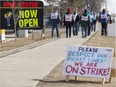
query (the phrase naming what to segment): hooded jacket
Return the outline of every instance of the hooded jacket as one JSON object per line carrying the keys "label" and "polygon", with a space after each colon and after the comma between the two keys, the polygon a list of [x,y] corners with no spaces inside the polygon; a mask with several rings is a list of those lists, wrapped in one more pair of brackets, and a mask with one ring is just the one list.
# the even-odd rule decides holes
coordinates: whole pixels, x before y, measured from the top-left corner
{"label": "hooded jacket", "polygon": [[[60,23],[60,18],[59,18],[59,15],[55,13],[53,13],[53,14],[56,14],[57,18],[53,19],[51,18],[51,23],[52,23],[52,25],[56,25]],[[52,15],[52,14],[51,14]]]}
{"label": "hooded jacket", "polygon": [[110,17],[110,15],[109,14],[105,12],[101,12],[99,15],[99,22],[103,23],[107,23],[108,21],[108,17]]}
{"label": "hooded jacket", "polygon": [[81,17],[81,27],[87,27],[90,22],[90,17],[87,13],[83,13]]}

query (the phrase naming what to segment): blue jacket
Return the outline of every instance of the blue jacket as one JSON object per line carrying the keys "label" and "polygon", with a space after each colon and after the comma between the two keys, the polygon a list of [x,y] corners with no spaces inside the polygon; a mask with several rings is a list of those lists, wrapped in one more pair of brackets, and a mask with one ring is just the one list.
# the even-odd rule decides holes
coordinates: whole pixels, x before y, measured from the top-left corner
{"label": "blue jacket", "polygon": [[91,13],[88,9],[87,14],[87,15],[91,15]]}
{"label": "blue jacket", "polygon": [[57,19],[51,19],[51,22],[53,26],[59,24],[60,22],[60,18],[58,14],[57,17],[58,15]]}

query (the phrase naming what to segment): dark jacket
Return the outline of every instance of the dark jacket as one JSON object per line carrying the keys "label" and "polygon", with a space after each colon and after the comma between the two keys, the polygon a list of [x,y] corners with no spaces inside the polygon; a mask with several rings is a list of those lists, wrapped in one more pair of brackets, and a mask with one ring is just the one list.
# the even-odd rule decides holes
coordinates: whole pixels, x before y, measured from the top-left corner
{"label": "dark jacket", "polygon": [[[79,15],[77,15],[75,21],[73,20],[76,24],[77,23],[80,21]],[[75,15],[75,14],[76,13],[72,14]]]}
{"label": "dark jacket", "polygon": [[[83,13],[81,17],[81,27],[87,27],[90,23],[90,16],[85,13]],[[86,21],[82,20],[82,16],[86,17],[87,16],[88,16],[88,20]]]}
{"label": "dark jacket", "polygon": [[[73,23],[73,17],[71,21],[67,21],[66,22],[65,17],[64,15],[64,19],[63,23],[64,21],[64,26],[67,25],[71,25],[72,27]],[[72,13],[68,13],[68,11],[65,15],[71,14]]]}
{"label": "dark jacket", "polygon": [[[101,12],[99,15],[99,22],[103,23],[107,23],[108,22],[108,17],[109,17],[111,16],[105,12]],[[101,15],[106,15],[107,17],[107,18],[102,18]]]}
{"label": "dark jacket", "polygon": [[51,21],[52,25],[56,25],[60,23],[60,19],[58,14],[57,17],[57,19],[51,19]]}

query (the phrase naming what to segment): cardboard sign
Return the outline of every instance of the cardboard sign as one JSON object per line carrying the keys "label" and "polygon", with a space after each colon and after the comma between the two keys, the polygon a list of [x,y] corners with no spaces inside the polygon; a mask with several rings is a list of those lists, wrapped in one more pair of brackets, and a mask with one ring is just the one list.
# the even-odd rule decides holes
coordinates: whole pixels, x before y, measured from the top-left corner
{"label": "cardboard sign", "polygon": [[68,49],[67,54],[65,60],[63,71],[63,75],[67,75],[71,76],[69,75],[76,76],[92,77],[99,78],[107,78],[107,80],[110,76],[112,61],[114,50],[113,48],[100,48],[96,47],[80,46],[70,46]]}
{"label": "cardboard sign", "polygon": [[43,27],[43,2],[39,1],[14,1],[15,2],[9,1],[0,1],[0,15],[1,13],[0,20],[1,22],[0,29],[14,29],[14,22],[16,23],[16,21],[14,21],[14,18],[17,20],[17,29],[42,29]]}

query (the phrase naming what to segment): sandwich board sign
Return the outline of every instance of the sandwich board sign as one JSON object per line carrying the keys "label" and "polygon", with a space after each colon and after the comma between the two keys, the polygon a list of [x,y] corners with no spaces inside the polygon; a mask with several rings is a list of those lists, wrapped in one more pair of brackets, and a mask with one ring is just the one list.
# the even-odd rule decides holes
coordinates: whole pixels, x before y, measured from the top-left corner
{"label": "sandwich board sign", "polygon": [[66,57],[64,62],[63,75],[70,76],[78,76],[87,77],[100,78],[104,78],[108,79],[110,78],[110,74],[111,70],[112,61],[114,50],[113,48],[104,48],[100,47],[84,46],[70,46],[67,51]]}
{"label": "sandwich board sign", "polygon": [[[41,1],[34,1],[36,0],[30,1],[22,1],[18,0],[20,1],[0,1],[0,15],[1,13],[0,19],[1,23],[0,25],[0,29],[14,29],[14,17],[12,16],[17,16],[17,26],[16,24],[17,29],[22,29],[20,30],[26,29],[41,30],[43,27],[43,2]],[[12,15],[14,14],[16,13],[16,15]]]}

